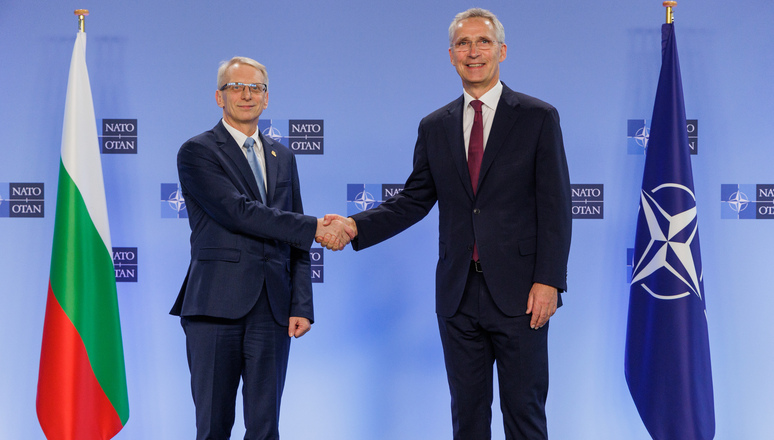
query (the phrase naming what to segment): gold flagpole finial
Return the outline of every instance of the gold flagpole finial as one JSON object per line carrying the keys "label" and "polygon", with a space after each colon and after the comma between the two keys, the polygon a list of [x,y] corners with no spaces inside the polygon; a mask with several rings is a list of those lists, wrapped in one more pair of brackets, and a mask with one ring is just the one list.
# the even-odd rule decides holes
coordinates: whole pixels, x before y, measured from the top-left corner
{"label": "gold flagpole finial", "polygon": [[677,1],[665,1],[661,4],[666,8],[666,23],[669,24],[673,23],[674,18],[673,9],[677,4]]}
{"label": "gold flagpole finial", "polygon": [[89,16],[89,11],[86,9],[75,9],[74,14],[78,16],[78,21],[79,31],[81,32],[85,32],[85,16]]}

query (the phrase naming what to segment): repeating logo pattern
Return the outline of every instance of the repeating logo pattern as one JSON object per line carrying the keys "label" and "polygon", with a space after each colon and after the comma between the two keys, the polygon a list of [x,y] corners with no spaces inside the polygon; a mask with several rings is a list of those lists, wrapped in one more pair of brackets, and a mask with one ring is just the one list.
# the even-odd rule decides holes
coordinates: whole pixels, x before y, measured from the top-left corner
{"label": "repeating logo pattern", "polygon": [[403,190],[404,184],[347,184],[347,215],[350,216],[369,209],[379,206],[382,202],[399,193]]}
{"label": "repeating logo pattern", "polygon": [[258,128],[264,136],[269,137],[285,145],[297,155],[324,155],[324,121],[320,119],[315,119],[311,120],[301,119],[282,120],[278,119],[270,119],[266,120],[259,120]]}
{"label": "repeating logo pattern", "polygon": [[774,219],[774,184],[721,184],[721,219]]}
{"label": "repeating logo pattern", "polygon": [[604,219],[604,184],[571,184],[572,200],[572,219]]}
{"label": "repeating logo pattern", "polygon": [[45,213],[44,190],[44,183],[0,183],[0,217],[23,218],[43,218]]}
{"label": "repeating logo pattern", "polygon": [[324,283],[324,248],[314,248],[310,250],[311,268],[311,277],[312,283]]}
{"label": "repeating logo pattern", "polygon": [[176,183],[161,183],[161,218],[188,218],[188,214],[180,186]]}
{"label": "repeating logo pattern", "polygon": [[634,248],[627,248],[626,261],[627,279],[627,283],[631,284],[632,279],[633,275],[633,268],[634,252]]}
{"label": "repeating logo pattern", "polygon": [[137,247],[113,247],[113,261],[114,265],[116,282],[137,282],[137,270],[138,268]]}
{"label": "repeating logo pattern", "polygon": [[103,154],[137,154],[137,119],[103,119],[102,127],[101,150]]}
{"label": "repeating logo pattern", "polygon": [[[629,119],[627,122],[627,152],[631,155],[643,155],[646,151],[650,133],[650,120],[644,119]],[[688,134],[689,146],[691,154],[694,155],[698,154],[698,119],[686,120]]]}
{"label": "repeating logo pattern", "polygon": [[631,119],[627,121],[627,150],[628,154],[644,154],[647,148],[647,144],[649,139],[650,125],[648,120],[643,119],[633,120]]}

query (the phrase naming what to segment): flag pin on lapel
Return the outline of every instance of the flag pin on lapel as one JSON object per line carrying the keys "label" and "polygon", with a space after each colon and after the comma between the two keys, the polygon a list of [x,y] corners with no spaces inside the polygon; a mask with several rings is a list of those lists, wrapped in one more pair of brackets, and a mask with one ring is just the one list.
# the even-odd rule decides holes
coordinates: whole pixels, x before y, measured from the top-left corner
{"label": "flag pin on lapel", "polygon": [[273,149],[272,152],[271,152],[274,157],[276,157],[277,156],[275,151]]}

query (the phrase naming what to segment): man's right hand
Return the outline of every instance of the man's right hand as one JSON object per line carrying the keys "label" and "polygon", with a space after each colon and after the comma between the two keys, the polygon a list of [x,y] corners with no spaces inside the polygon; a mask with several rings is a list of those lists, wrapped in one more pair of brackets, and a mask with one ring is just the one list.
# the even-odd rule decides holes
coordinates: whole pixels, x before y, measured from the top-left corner
{"label": "man's right hand", "polygon": [[317,220],[317,228],[315,236],[315,241],[330,250],[342,250],[357,234],[356,226],[354,220],[333,214],[329,214],[322,218]]}

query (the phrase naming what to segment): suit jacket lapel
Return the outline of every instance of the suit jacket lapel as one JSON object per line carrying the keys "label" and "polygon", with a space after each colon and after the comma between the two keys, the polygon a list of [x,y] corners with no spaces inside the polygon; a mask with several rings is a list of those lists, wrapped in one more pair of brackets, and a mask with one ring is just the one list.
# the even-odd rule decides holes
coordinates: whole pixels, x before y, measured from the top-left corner
{"label": "suit jacket lapel", "polygon": [[475,197],[474,196],[468,168],[464,142],[464,136],[462,126],[463,108],[464,100],[462,96],[447,106],[447,113],[443,120],[451,156],[456,167],[460,178],[465,189],[471,199]]}
{"label": "suit jacket lapel", "polygon": [[241,148],[220,121],[213,130],[216,135],[216,141],[223,152],[233,161],[240,173],[241,177],[248,187],[251,192],[252,197],[256,200],[260,200],[260,194],[255,177],[249,164]]}
{"label": "suit jacket lapel", "polygon": [[479,183],[478,188],[480,189],[486,177],[487,172],[493,163],[498,153],[504,145],[510,131],[518,117],[519,109],[518,111],[519,104],[518,99],[513,91],[503,84],[503,91],[497,107],[495,115],[483,155],[479,178]]}
{"label": "suit jacket lapel", "polygon": [[264,163],[266,164],[267,182],[266,194],[267,200],[267,205],[271,205],[275,191],[278,172],[278,158],[275,151],[275,142],[270,138],[265,136],[259,132],[259,136],[263,146]]}

